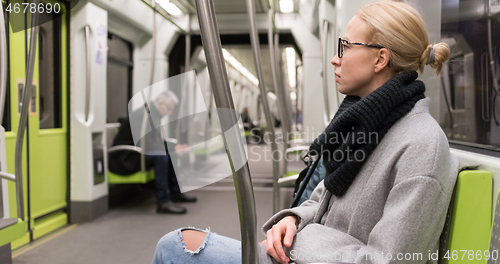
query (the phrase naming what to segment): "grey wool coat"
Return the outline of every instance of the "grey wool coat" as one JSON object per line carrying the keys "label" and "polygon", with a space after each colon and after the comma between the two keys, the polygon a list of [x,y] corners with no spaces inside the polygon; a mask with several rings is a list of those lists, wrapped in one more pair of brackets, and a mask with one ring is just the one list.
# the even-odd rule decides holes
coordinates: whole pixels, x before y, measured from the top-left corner
{"label": "grey wool coat", "polygon": [[[449,203],[451,198],[459,167],[458,159],[451,155],[447,139],[439,125],[429,113],[429,97],[417,102],[413,110],[395,123],[369,157],[345,195],[338,199],[326,190],[322,180],[316,188],[309,199],[300,206],[295,208],[282,210],[271,218],[261,229],[264,233],[285,216],[294,215],[298,217],[299,221],[297,232],[291,247],[285,249],[287,256],[295,263],[329,262],[382,263],[436,263],[439,238],[443,228]],[[265,246],[259,244],[259,263],[277,263],[266,252]]]}

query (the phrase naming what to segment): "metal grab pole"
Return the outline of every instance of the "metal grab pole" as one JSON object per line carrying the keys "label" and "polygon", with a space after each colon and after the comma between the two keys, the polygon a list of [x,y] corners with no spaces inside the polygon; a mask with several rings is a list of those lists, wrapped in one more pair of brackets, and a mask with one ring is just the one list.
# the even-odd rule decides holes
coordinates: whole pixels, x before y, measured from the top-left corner
{"label": "metal grab pole", "polygon": [[0,125],[2,124],[3,118],[6,89],[7,73],[7,51],[6,34],[6,30],[3,10],[3,6],[0,2]]}
{"label": "metal grab pole", "polygon": [[[17,209],[18,218],[24,221],[24,210],[22,166],[22,153],[23,149],[24,133],[27,125],[28,117],[29,99],[30,101],[31,95],[32,85],[31,85],[33,77],[36,52],[36,46],[39,28],[37,24],[38,15],[35,11],[32,16],[30,43],[28,58],[26,78],[23,95],[22,106],[16,140],[15,157],[15,176],[16,174],[17,200],[18,204]],[[38,0],[33,1],[38,7]]]}
{"label": "metal grab pole", "polygon": [[[234,130],[230,130],[233,125],[237,123],[237,117],[234,111],[229,111],[218,111],[223,131],[233,131],[235,135],[226,138],[226,133],[222,133],[226,150],[229,144],[228,140],[235,139],[232,143],[231,149],[239,148],[239,153],[234,153],[228,152],[229,161],[233,172],[240,219],[242,246],[242,264],[258,264],[257,222],[254,196],[248,163],[240,169],[236,171],[233,165],[233,159],[236,160],[240,157],[232,157],[233,154],[240,155],[245,155],[243,143],[241,135]],[[215,8],[212,0],[196,0],[196,5],[202,40],[206,58],[214,96],[217,108],[224,110],[229,109],[234,110],[234,106],[221,47],[220,38],[215,15]]]}
{"label": "metal grab pole", "polygon": [[[274,10],[270,9],[268,13],[268,42],[270,54],[271,66],[274,87],[275,87],[276,94],[279,100],[277,100],[282,119],[282,129],[284,142],[283,145],[283,150],[284,156],[286,154],[286,150],[289,146],[288,145],[288,141],[291,128],[291,118],[289,118],[289,111],[287,111],[288,106],[287,101],[286,94],[282,82],[280,81],[281,77],[280,71],[278,71],[278,65],[276,58],[279,53],[278,34],[274,35],[273,28],[274,28],[273,24]],[[278,199],[275,206],[273,206],[273,213],[277,213],[279,210],[280,201],[279,188],[277,185],[273,190],[273,198],[278,197]],[[287,160],[286,156],[283,161],[283,173],[287,173]],[[273,186],[274,188],[274,180],[273,182]]]}
{"label": "metal grab pole", "polygon": [[328,93],[328,85],[327,80],[328,76],[326,73],[328,59],[327,58],[327,39],[329,22],[326,20],[324,20],[323,27],[323,32],[321,41],[322,47],[322,74],[323,86],[324,100],[326,116],[328,122],[330,122],[330,109]]}
{"label": "metal grab pole", "polygon": [[[141,92],[144,103],[145,109],[146,110],[144,113],[141,126],[141,135],[143,135],[145,139],[146,129],[148,122],[152,130],[154,130],[154,126],[150,116],[149,115],[150,112],[148,103],[149,104],[151,100],[151,92],[154,79],[155,66],[156,44],[156,1],[154,0],[151,5],[153,14],[152,38],[151,40],[152,44],[151,53],[151,68],[149,84],[148,95],[144,94],[144,88]],[[146,145],[146,140],[142,140],[141,141],[141,148],[142,150],[140,156],[141,173],[146,173],[146,163],[145,159]]]}
{"label": "metal grab pole", "polygon": [[89,25],[84,26],[85,39],[85,43],[86,59],[85,64],[86,62],[86,73],[85,94],[85,122],[88,122],[89,115],[90,109],[91,83],[90,85],[91,79],[91,53],[90,34],[91,34]]}
{"label": "metal grab pole", "polygon": [[[185,37],[185,48],[184,73],[189,72],[190,68],[190,61],[191,39],[190,35],[191,29],[190,16],[188,13],[188,23],[186,32]],[[178,116],[185,116],[191,111],[187,110],[189,103],[187,103],[188,93],[189,85],[188,87],[188,82],[182,82],[181,90],[180,105]],[[181,138],[181,133],[186,133],[188,129],[187,119],[183,119],[183,120],[177,123],[175,129],[176,138],[179,139]],[[181,143],[186,143],[185,141]]]}
{"label": "metal grab pole", "polygon": [[275,213],[279,211],[280,207],[280,202],[278,180],[280,176],[279,173],[279,154],[275,138],[274,123],[271,116],[267,95],[267,92],[264,85],[264,81],[263,74],[261,66],[261,57],[258,34],[257,33],[255,18],[255,4],[253,0],[247,0],[247,12],[249,17],[250,27],[250,37],[253,51],[254,55],[254,59],[259,82],[259,86],[264,109],[265,118],[270,132],[273,164],[273,212]]}

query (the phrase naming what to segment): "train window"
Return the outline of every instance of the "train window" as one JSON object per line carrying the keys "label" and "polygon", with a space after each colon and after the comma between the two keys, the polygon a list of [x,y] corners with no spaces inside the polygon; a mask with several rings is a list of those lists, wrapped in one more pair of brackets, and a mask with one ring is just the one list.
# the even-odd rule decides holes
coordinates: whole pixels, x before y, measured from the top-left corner
{"label": "train window", "polygon": [[496,149],[500,146],[500,27],[498,16],[493,16],[488,5],[485,1],[454,0],[443,0],[442,9],[441,36],[443,41],[450,45],[451,51],[449,62],[444,65],[442,74],[440,75],[442,88],[441,107],[446,110],[441,125],[451,142],[466,145],[479,146]]}
{"label": "train window", "polygon": [[108,53],[107,76],[107,123],[118,122],[119,117],[126,117],[128,112],[128,102],[131,98],[133,61],[132,57],[133,51],[133,45],[129,42],[112,34],[108,34]]}
{"label": "train window", "polygon": [[[39,100],[39,107],[40,129],[62,128],[62,109],[61,68],[61,51],[60,47],[61,31],[61,17],[57,17],[46,23],[40,25],[39,32],[39,91],[40,95]],[[41,16],[52,16],[52,13],[42,13]],[[44,20],[51,18],[40,18]]]}

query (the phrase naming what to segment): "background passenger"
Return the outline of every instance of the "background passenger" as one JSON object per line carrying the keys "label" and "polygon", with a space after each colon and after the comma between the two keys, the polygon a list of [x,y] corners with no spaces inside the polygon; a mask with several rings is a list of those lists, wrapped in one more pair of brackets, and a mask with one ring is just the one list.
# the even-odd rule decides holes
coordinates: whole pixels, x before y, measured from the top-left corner
{"label": "background passenger", "polygon": [[[146,140],[146,153],[153,154],[154,150],[158,148],[158,155],[145,155],[146,169],[154,169],[156,191],[157,213],[179,214],[183,214],[187,212],[185,208],[175,204],[172,202],[195,202],[196,198],[181,193],[166,145],[161,136],[161,127],[147,134],[142,140]],[[128,175],[140,171],[141,167],[140,154],[136,152],[126,151],[118,151],[109,154],[109,168],[111,172],[123,175]],[[148,104],[152,116],[163,116],[170,115],[175,106],[179,101],[175,94],[169,90],[160,94],[153,102]],[[129,114],[129,117],[120,119],[121,126],[113,142],[113,146],[118,145],[134,145],[130,121],[130,117],[133,116],[132,120],[143,120],[144,110],[141,108]],[[176,151],[184,151],[187,147],[184,145],[175,145]],[[165,151],[168,152],[164,156]]]}
{"label": "background passenger", "polygon": [[[429,252],[436,252],[458,171],[458,160],[450,154],[447,138],[438,124],[429,113],[429,98],[424,97],[425,85],[417,79],[417,70],[423,71],[425,65],[430,64],[438,73],[449,54],[449,47],[443,43],[430,45],[421,15],[409,3],[394,1],[382,1],[366,5],[360,9],[348,24],[344,35],[339,41],[339,50],[331,62],[336,68],[335,73],[339,91],[347,96],[335,116],[322,134],[311,144],[310,153],[320,154],[326,170],[325,178],[317,186],[308,200],[298,207],[280,211],[262,226],[268,238],[259,245],[259,263],[319,262],[400,263],[399,255],[409,253],[413,258],[404,263],[434,263],[438,261],[429,259]],[[210,232],[185,228],[181,228],[164,236],[157,245],[153,263],[170,263],[175,260],[184,263],[222,263],[219,258],[229,255],[241,254],[238,241],[226,239]],[[194,252],[184,252],[184,246]]]}

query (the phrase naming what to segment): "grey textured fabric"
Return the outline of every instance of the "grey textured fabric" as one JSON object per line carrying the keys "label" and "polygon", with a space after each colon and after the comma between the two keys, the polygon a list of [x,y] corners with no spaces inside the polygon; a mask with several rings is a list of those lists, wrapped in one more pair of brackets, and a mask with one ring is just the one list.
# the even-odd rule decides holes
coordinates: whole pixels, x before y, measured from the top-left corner
{"label": "grey textured fabric", "polygon": [[[313,192],[311,198],[298,207],[281,211],[272,217],[261,229],[264,233],[285,216],[296,215],[299,219],[298,231],[291,247],[286,249],[287,256],[297,263],[338,261],[364,263],[436,263],[431,254],[437,252],[439,237],[442,230],[459,168],[458,159],[451,155],[447,139],[440,127],[429,113],[430,98],[419,100],[410,112],[393,125],[362,167],[348,191],[340,198],[333,196],[326,190],[322,180]],[[277,263],[266,254],[264,245],[260,244],[260,263]]]}

